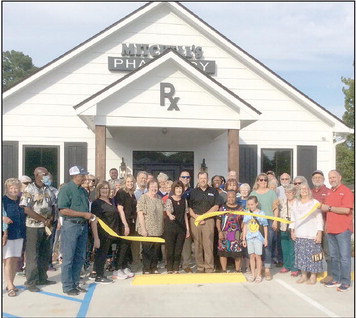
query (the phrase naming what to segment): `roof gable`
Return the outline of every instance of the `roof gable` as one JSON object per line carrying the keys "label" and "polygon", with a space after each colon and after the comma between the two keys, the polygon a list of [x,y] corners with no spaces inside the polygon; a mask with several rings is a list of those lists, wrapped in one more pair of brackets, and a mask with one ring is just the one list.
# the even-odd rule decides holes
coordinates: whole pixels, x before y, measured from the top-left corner
{"label": "roof gable", "polygon": [[352,131],[346,126],[344,122],[280,77],[266,66],[246,52],[209,25],[188,9],[178,2],[150,2],[110,26],[56,59],[45,66],[28,78],[6,91],[3,95],[4,99],[20,90],[22,88],[44,75],[54,70],[62,64],[80,54],[95,44],[140,18],[144,15],[149,13],[160,6],[164,6],[176,14],[202,33],[208,38],[244,63],[250,69],[268,81],[302,105],[308,110],[318,115],[318,117],[329,125],[334,127],[335,131],[348,133]]}
{"label": "roof gable", "polygon": [[[188,123],[187,119],[202,128],[208,124],[212,128],[222,128],[241,128],[258,119],[260,112],[252,106],[211,77],[206,74],[175,51],[170,49],[164,53],[88,98],[74,107],[79,116],[95,119],[109,118],[104,124],[110,126],[110,118],[124,118],[126,122],[120,121],[124,125],[133,125],[129,118],[133,120],[154,119],[167,121],[167,127],[187,127]],[[173,85],[180,104],[167,108],[170,99],[164,101],[164,106],[160,100],[162,93],[160,86],[162,82]],[[149,125],[147,120],[145,126]],[[152,96],[147,99],[147,95]],[[168,124],[171,119],[172,123]]]}

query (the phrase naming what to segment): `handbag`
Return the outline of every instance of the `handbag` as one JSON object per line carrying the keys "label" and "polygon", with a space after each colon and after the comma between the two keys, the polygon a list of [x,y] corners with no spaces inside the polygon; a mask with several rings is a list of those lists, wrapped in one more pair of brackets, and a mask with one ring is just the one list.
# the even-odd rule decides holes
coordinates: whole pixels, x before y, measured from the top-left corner
{"label": "handbag", "polygon": [[312,260],[313,262],[317,262],[323,260],[324,258],[324,254],[322,250],[320,250],[322,251],[314,254],[312,254]]}

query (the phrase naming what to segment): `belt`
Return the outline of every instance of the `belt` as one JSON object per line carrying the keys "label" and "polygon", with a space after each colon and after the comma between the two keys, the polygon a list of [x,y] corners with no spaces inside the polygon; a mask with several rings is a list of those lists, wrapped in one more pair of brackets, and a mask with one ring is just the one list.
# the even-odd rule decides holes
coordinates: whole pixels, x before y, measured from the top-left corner
{"label": "belt", "polygon": [[68,221],[75,224],[85,224],[89,221],[85,220],[78,220],[66,218],[63,220]]}

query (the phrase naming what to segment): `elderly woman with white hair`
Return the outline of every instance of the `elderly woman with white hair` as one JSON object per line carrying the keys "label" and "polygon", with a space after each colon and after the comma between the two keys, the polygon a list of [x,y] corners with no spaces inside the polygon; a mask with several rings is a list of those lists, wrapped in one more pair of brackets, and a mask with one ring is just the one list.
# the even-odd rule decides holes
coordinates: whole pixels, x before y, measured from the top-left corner
{"label": "elderly woman with white hair", "polygon": [[[319,202],[312,197],[312,192],[307,183],[301,183],[297,193],[297,199],[292,206],[291,217],[291,221],[295,221],[289,225],[291,232],[291,237],[295,242],[295,266],[302,271],[302,275],[297,283],[315,284],[317,280],[316,275],[323,270],[322,261],[322,249],[321,245],[323,226],[323,219],[321,211],[319,208],[315,208]],[[308,213],[315,209],[316,210],[305,218]],[[310,278],[307,276],[310,272]]]}
{"label": "elderly woman with white hair", "polygon": [[159,184],[159,189],[157,193],[162,199],[167,193],[166,188],[166,184],[169,179],[168,175],[164,173],[160,172],[157,177],[157,180]]}
{"label": "elderly woman with white hair", "polygon": [[[25,226],[26,218],[24,208],[19,205],[20,200],[19,195],[21,190],[22,184],[17,178],[10,178],[5,181],[5,194],[2,198],[2,208],[6,215],[2,217],[2,221],[7,224],[7,229],[3,235],[2,239],[3,249],[4,270],[4,274],[7,285],[6,289],[9,297],[17,296],[18,289],[14,286],[14,280],[18,265],[19,258],[21,257],[23,244],[26,232],[26,224]],[[29,209],[28,215],[36,220],[44,222],[48,225],[48,223],[44,217],[30,210]]]}

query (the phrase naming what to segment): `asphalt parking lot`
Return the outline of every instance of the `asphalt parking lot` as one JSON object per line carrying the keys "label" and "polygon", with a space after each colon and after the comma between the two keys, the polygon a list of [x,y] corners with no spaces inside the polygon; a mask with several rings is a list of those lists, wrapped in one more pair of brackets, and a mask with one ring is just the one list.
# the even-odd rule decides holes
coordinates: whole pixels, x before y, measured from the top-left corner
{"label": "asphalt parking lot", "polygon": [[354,317],[354,284],[352,290],[343,293],[337,292],[335,288],[327,288],[318,282],[316,285],[296,284],[296,279],[288,274],[278,273],[279,268],[272,269],[273,277],[272,281],[262,281],[262,283],[251,283],[246,281],[244,274],[191,274],[167,275],[164,268],[160,268],[161,275],[142,275],[138,273],[134,279],[118,280],[110,284],[97,284],[90,280],[82,281],[88,292],[72,297],[62,293],[60,278],[60,266],[56,272],[48,272],[50,280],[55,280],[58,284],[47,286],[41,286],[42,291],[38,293],[32,293],[26,290],[23,276],[16,276],[15,285],[20,289],[18,296],[10,298],[3,289],[2,306],[3,317]]}

